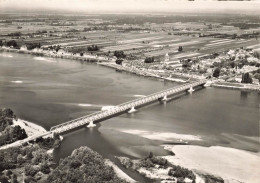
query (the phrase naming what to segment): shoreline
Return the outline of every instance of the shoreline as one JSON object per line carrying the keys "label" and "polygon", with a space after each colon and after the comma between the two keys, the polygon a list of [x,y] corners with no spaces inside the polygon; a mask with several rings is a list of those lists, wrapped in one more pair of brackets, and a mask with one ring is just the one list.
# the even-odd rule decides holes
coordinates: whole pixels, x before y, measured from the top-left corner
{"label": "shoreline", "polygon": [[[117,71],[121,72],[123,71],[128,73],[135,74],[140,76],[149,77],[157,79],[162,79],[168,81],[181,83],[185,83],[187,82],[187,78],[172,78],[162,77],[155,74],[142,71],[138,69],[134,70],[129,69],[131,68],[121,66],[116,64],[111,64],[109,59],[102,57],[95,56],[89,55],[82,56],[74,55],[67,55],[51,54],[40,52],[35,52],[27,50],[19,50],[11,48],[6,48],[0,47],[0,51],[12,52],[15,53],[24,54],[28,54],[38,56],[53,58],[70,59],[75,60],[84,61],[92,63],[96,63],[99,65],[115,69]],[[112,60],[112,61],[116,61],[114,60]]]}
{"label": "shoreline", "polygon": [[168,132],[158,132],[152,131],[138,130],[134,130],[128,129],[130,130],[117,130],[124,133],[125,133],[142,137],[150,140],[154,140],[168,142],[173,142],[187,144],[188,142],[197,141],[203,141],[202,137],[195,135],[183,134]]}
{"label": "shoreline", "polygon": [[162,79],[166,81],[176,82],[181,83],[185,83],[188,81],[183,79],[178,78],[174,78],[164,77],[159,76],[155,74],[144,71],[143,71],[136,69],[135,70],[128,67],[126,67],[119,65],[110,63],[106,63],[102,62],[97,64],[99,65],[114,69],[119,72],[125,72],[129,73],[134,74],[145,77],[157,79]]}
{"label": "shoreline", "polygon": [[254,153],[243,150],[233,148],[218,146],[205,147],[193,145],[162,145],[165,149],[174,153],[175,153],[175,156],[161,156],[170,162],[174,164],[182,166],[186,168],[194,170],[198,173],[205,174],[211,174],[219,176],[223,178],[227,182],[232,182],[236,183],[240,182],[257,183],[260,179],[260,171],[259,167],[260,161],[260,153]]}
{"label": "shoreline", "polygon": [[[91,55],[86,55],[82,56],[76,55],[67,55],[53,54],[41,52],[37,52],[26,50],[19,50],[11,48],[4,47],[0,47],[0,51],[7,52],[12,52],[22,54],[28,54],[38,56],[53,58],[70,59],[75,60],[84,61],[92,63],[95,63],[102,66],[114,69],[119,72],[125,72],[145,77],[150,78],[173,82],[181,83],[185,83],[190,81],[186,77],[180,78],[176,78],[162,77],[153,73],[151,73],[137,69],[133,69],[112,63],[110,62],[112,61],[116,61],[112,59],[110,61],[108,58],[95,56]],[[212,87],[230,89],[243,90],[260,92],[260,85],[248,85],[239,83],[235,83],[241,86],[236,86],[232,83],[226,82],[225,84],[221,84],[217,82],[215,84],[214,82],[209,85],[206,86]],[[196,80],[199,78],[191,78]],[[8,54],[7,57],[11,57]],[[176,74],[179,76],[177,72]]]}
{"label": "shoreline", "polygon": [[253,91],[260,92],[260,85],[249,85],[237,83],[235,84],[240,85],[242,86],[236,86],[232,83],[227,83],[223,84],[217,83],[213,83],[212,82],[211,87],[221,88],[230,89],[234,89],[243,91],[244,90],[249,91]]}
{"label": "shoreline", "polygon": [[124,172],[116,165],[110,160],[109,159],[105,159],[105,164],[113,168],[114,171],[118,177],[126,181],[127,182],[131,183],[135,183],[136,181],[129,176]]}
{"label": "shoreline", "polygon": [[48,131],[46,130],[41,126],[34,123],[23,120],[19,118],[17,120],[13,120],[13,126],[19,126],[25,130],[28,136],[28,137],[36,135],[39,135]]}
{"label": "shoreline", "polygon": [[39,136],[47,132],[43,127],[34,123],[23,120],[19,118],[17,120],[13,119],[13,125],[11,126],[19,126],[23,129],[24,129],[28,137],[22,140],[19,140],[9,144],[6,144],[2,146],[0,146],[0,150],[5,149],[12,147],[21,145],[21,142],[25,141],[29,139],[34,136]]}

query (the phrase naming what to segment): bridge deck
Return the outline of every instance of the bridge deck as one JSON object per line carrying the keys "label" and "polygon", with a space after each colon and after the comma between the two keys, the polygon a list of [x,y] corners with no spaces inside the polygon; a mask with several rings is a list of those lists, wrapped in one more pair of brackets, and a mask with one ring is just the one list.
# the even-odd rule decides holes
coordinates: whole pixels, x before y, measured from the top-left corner
{"label": "bridge deck", "polygon": [[99,111],[79,118],[66,122],[56,126],[53,126],[50,130],[51,132],[60,133],[88,124],[92,121],[93,122],[99,120],[104,119],[110,116],[118,114],[130,109],[133,107],[137,107],[146,104],[150,103],[159,99],[161,99],[165,96],[173,95],[174,94],[185,91],[189,89],[198,86],[203,85],[207,82],[203,80],[204,81],[199,81],[182,85],[178,86],[165,90],[151,94],[147,96],[130,101],[116,106],[108,110],[103,111]]}

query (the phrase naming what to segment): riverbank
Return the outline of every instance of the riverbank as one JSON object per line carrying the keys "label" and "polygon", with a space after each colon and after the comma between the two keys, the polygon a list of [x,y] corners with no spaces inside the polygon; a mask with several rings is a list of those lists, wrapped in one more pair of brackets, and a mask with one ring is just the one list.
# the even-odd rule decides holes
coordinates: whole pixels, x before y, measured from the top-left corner
{"label": "riverbank", "polygon": [[260,92],[260,85],[247,84],[237,83],[221,82],[215,82],[217,83],[212,83],[211,86],[214,87],[220,88],[235,89],[241,90],[254,91]]}
{"label": "riverbank", "polygon": [[130,183],[135,183],[136,181],[130,177],[125,173],[117,166],[111,161],[108,159],[106,159],[104,160],[106,165],[112,167],[117,176],[122,179]]}
{"label": "riverbank", "polygon": [[4,47],[6,48],[0,48],[0,52],[1,51],[13,52],[23,54],[28,54],[46,57],[56,58],[69,59],[83,61],[92,62],[96,62],[100,65],[107,67],[112,68],[119,72],[126,72],[146,77],[150,77],[158,79],[162,79],[166,81],[169,81],[183,83],[187,82],[187,78],[185,77],[171,78],[173,77],[164,77],[160,76],[157,74],[135,68],[126,67],[116,64],[115,65],[115,60],[104,57],[100,57],[91,55],[84,55],[82,56],[78,55],[64,54],[66,55],[60,54],[56,54],[45,52],[44,51],[38,52],[26,50],[20,50]]}
{"label": "riverbank", "polygon": [[[28,54],[46,57],[56,58],[69,59],[83,61],[91,62],[95,62],[99,64],[100,65],[107,67],[112,68],[119,72],[126,72],[138,75],[140,76],[149,77],[161,80],[174,82],[181,83],[185,83],[190,81],[190,79],[195,80],[201,79],[200,78],[185,74],[181,73],[176,73],[172,74],[168,77],[163,77],[162,75],[161,77],[159,73],[154,73],[150,71],[144,69],[140,69],[135,67],[131,67],[119,65],[115,63],[115,59],[112,59],[107,57],[103,57],[91,55],[82,55],[84,56],[69,54],[70,53],[62,54],[54,53],[44,50],[40,51],[20,50],[15,49],[6,47],[0,47],[0,51],[12,52],[24,54]],[[214,82],[209,85],[209,86],[214,87],[232,89],[244,90],[253,91],[260,91],[260,85],[244,84],[240,83],[220,82]],[[11,55],[5,54],[6,57],[12,57]]]}
{"label": "riverbank", "polygon": [[162,79],[166,81],[171,81],[181,83],[186,83],[187,81],[187,79],[185,78],[176,78],[166,77],[162,77],[154,73],[149,72],[144,70],[141,70],[136,68],[132,68],[120,65],[114,63],[102,62],[101,62],[97,64],[107,67],[112,68],[119,72],[126,72],[134,74],[141,76],[154,78],[157,79]]}
{"label": "riverbank", "polygon": [[13,142],[14,143],[4,145],[0,147],[0,150],[21,145],[21,142],[29,140],[30,138],[34,136],[38,136],[47,132],[43,127],[34,123],[23,120],[18,118],[17,120],[13,120],[13,125],[11,126],[19,126],[23,129],[24,129],[28,137],[22,140],[20,140]]}
{"label": "riverbank", "polygon": [[135,135],[152,140],[164,141],[180,143],[188,143],[188,141],[200,141],[203,139],[199,136],[184,134],[180,134],[168,132],[156,132],[141,130],[120,130],[121,132],[130,134]]}
{"label": "riverbank", "polygon": [[39,56],[41,56],[55,58],[70,59],[83,61],[92,62],[104,61],[108,61],[108,58],[95,56],[93,55],[83,55],[83,56],[71,54],[60,54],[51,52],[47,50],[36,51],[30,50],[21,50],[5,47],[0,47],[0,51],[12,52],[16,53],[25,54],[29,54]]}
{"label": "riverbank", "polygon": [[227,182],[231,182],[236,183],[241,182],[254,183],[258,183],[260,179],[260,171],[259,167],[260,161],[260,153],[254,153],[242,150],[235,149],[231,148],[217,146],[207,147],[188,145],[163,145],[164,149],[168,150],[175,153],[175,156],[163,156],[163,158],[167,159],[170,163],[194,170],[196,172],[204,174],[207,173],[219,176],[223,178]]}
{"label": "riverbank", "polygon": [[47,132],[44,128],[40,126],[35,124],[35,123],[30,122],[20,119],[16,119],[18,120],[13,120],[13,126],[19,125],[17,126],[19,126],[25,130],[29,138],[29,136],[39,135],[43,133]]}

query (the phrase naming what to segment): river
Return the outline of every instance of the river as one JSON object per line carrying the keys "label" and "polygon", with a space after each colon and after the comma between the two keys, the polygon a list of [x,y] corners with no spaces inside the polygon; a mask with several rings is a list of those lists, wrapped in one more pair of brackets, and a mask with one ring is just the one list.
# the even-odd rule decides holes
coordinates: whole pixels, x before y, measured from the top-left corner
{"label": "river", "polygon": [[[259,93],[207,87],[193,93],[184,95],[164,104],[159,102],[143,108],[132,114],[125,114],[102,122],[94,129],[85,128],[66,135],[60,147],[54,151],[54,157],[56,161],[69,155],[76,148],[85,144],[105,157],[111,159],[115,156],[126,156],[134,158],[145,156],[151,151],[158,155],[164,155],[169,153],[161,148],[159,144],[176,142],[176,134],[193,135],[202,140],[189,142],[191,143],[205,146],[218,145],[253,151],[259,151],[259,105],[260,97]],[[116,105],[148,94],[178,85],[178,83],[166,82],[142,77],[127,73],[119,73],[112,69],[95,64],[63,59],[37,57],[29,55],[6,53],[0,53],[0,108],[7,107],[12,109],[19,118],[36,123],[47,129],[61,123],[99,110],[104,106]],[[162,139],[150,140],[140,136],[151,133],[158,134],[164,134],[166,141]]]}

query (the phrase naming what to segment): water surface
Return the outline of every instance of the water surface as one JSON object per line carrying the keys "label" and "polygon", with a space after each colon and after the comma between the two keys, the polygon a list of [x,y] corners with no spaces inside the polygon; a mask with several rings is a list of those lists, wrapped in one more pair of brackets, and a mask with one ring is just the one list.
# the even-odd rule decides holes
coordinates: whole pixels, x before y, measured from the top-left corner
{"label": "water surface", "polygon": [[[259,148],[259,114],[259,93],[215,88],[205,88],[191,94],[187,94],[166,104],[158,103],[145,107],[133,114],[125,114],[105,121],[93,129],[82,129],[66,135],[60,148],[55,151],[56,160],[69,155],[75,148],[86,145],[97,151],[106,157],[113,158],[113,156],[127,156],[135,158],[144,156],[150,151],[162,156],[168,153],[159,147],[162,141],[154,141],[130,134],[122,133],[123,130],[138,130],[152,132],[187,134],[196,135],[202,138],[202,141],[191,143],[202,145],[219,145],[255,151]],[[99,65],[70,60],[49,58],[40,58],[28,55],[9,53],[12,57],[0,54],[0,107],[8,107],[14,110],[18,117],[41,125],[46,129],[66,121],[100,110],[102,106],[116,105],[148,94],[178,85],[177,83],[165,82],[125,73],[119,73]]]}

